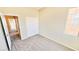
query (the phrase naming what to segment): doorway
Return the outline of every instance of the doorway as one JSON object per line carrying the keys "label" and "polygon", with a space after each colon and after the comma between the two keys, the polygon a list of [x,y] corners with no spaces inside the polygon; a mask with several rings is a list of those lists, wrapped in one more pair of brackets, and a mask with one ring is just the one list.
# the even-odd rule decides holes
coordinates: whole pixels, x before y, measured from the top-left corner
{"label": "doorway", "polygon": [[20,30],[19,25],[18,16],[16,16],[4,15],[7,25],[7,26],[9,33],[9,34],[13,41],[14,38],[15,39],[21,39]]}

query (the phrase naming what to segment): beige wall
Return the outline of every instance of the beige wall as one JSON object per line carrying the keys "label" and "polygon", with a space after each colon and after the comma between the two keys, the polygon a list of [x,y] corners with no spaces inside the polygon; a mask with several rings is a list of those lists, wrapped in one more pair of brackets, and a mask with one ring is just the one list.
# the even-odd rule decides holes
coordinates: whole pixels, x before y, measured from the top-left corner
{"label": "beige wall", "polygon": [[7,14],[7,13],[11,14],[15,14],[23,16],[38,16],[37,13],[38,15],[38,11],[34,8],[30,8],[24,7],[20,8],[22,7],[2,7],[4,8],[0,7],[0,12],[3,13]]}
{"label": "beige wall", "polygon": [[76,39],[76,37],[72,37],[74,36],[64,34],[65,27],[67,19],[68,12],[69,8],[46,8],[40,11],[40,34],[48,38],[57,42],[66,46],[75,50],[78,50],[79,48],[78,46],[79,44],[78,45],[79,40]]}
{"label": "beige wall", "polygon": [[66,18],[67,20],[68,8],[45,8],[44,10],[40,11],[40,33],[43,34],[48,34],[54,36],[56,33],[56,37],[58,34],[58,36],[63,34],[64,33]]}

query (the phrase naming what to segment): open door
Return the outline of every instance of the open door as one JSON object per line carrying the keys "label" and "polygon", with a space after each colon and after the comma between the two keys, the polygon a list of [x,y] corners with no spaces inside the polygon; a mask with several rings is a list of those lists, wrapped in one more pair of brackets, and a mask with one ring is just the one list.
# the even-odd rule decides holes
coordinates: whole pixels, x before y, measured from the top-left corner
{"label": "open door", "polygon": [[4,31],[1,19],[1,16],[0,19],[0,51],[7,51],[8,49],[7,50],[8,47],[7,40],[6,40]]}
{"label": "open door", "polygon": [[11,41],[10,37],[7,26],[6,21],[4,16],[1,16],[3,26],[5,34],[6,40],[7,40],[8,50],[11,50]]}

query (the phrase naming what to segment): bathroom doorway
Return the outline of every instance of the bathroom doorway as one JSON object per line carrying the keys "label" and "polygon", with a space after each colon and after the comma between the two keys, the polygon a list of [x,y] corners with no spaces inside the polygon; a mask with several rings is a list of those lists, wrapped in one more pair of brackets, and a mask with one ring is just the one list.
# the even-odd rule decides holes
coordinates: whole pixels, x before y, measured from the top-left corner
{"label": "bathroom doorway", "polygon": [[4,15],[7,25],[7,26],[9,33],[10,37],[13,39],[21,39],[20,32],[19,24],[18,17],[18,16],[5,15]]}

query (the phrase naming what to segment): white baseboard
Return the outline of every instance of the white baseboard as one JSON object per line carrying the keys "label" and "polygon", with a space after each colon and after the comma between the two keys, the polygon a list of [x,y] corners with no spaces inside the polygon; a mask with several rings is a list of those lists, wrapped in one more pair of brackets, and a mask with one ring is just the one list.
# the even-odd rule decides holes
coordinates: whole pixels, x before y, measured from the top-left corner
{"label": "white baseboard", "polygon": [[79,51],[79,50],[75,49],[74,48],[69,46],[66,44],[59,42],[58,41],[53,39],[53,38],[48,37],[42,34],[39,34],[42,36],[48,39],[52,40],[57,43],[61,45],[70,49],[74,51]]}

